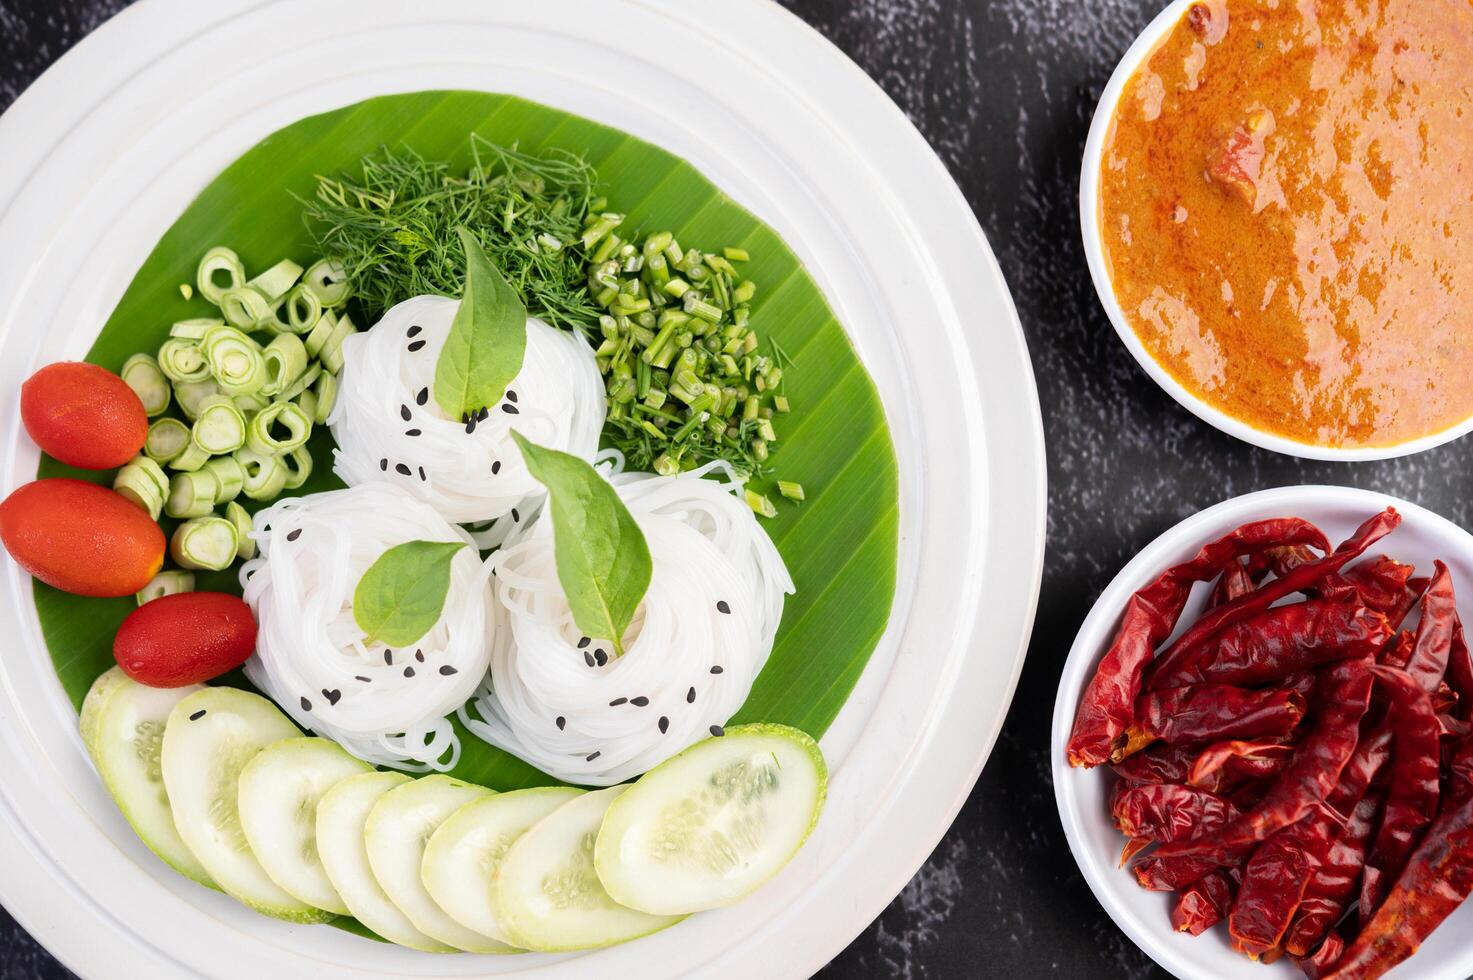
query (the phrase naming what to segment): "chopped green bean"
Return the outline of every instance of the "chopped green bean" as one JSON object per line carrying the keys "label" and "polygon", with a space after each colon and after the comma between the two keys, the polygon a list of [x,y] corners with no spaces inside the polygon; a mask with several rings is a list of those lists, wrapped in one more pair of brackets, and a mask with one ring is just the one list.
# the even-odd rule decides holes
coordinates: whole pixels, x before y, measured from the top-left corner
{"label": "chopped green bean", "polygon": [[212,376],[225,394],[253,394],[261,391],[267,382],[267,372],[262,351],[258,344],[242,331],[231,326],[220,326],[209,331],[201,343]]}
{"label": "chopped green bean", "polygon": [[288,475],[286,466],[280,456],[257,453],[248,446],[234,452],[234,457],[241,464],[245,475],[243,491],[246,496],[254,500],[271,500],[282,492]]}
{"label": "chopped green bean", "polygon": [[306,447],[302,446],[293,450],[282,457],[287,473],[284,485],[286,490],[297,490],[305,483],[312,473],[314,462],[310,452]]}
{"label": "chopped green bean", "polygon": [[259,293],[268,304],[275,304],[281,300],[302,275],[303,270],[300,265],[289,259],[283,259],[264,272],[248,281],[247,286]]}
{"label": "chopped green bean", "polygon": [[176,382],[174,386],[174,397],[185,417],[192,422],[197,416],[200,405],[208,398],[222,393],[220,386],[211,378],[207,377],[201,381]]}
{"label": "chopped green bean", "polygon": [[157,359],[160,369],[168,378],[176,383],[190,383],[204,381],[210,377],[210,370],[203,351],[197,342],[182,338],[171,338],[163,343],[159,349]]}
{"label": "chopped green bean", "polygon": [[320,259],[307,269],[302,278],[302,287],[314,295],[322,307],[336,307],[346,301],[350,292],[345,268],[342,262],[336,259]]}

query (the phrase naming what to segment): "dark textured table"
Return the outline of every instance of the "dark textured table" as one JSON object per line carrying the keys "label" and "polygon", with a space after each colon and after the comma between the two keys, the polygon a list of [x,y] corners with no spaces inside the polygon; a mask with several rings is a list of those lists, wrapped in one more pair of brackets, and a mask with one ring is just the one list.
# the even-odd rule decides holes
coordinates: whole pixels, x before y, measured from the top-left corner
{"label": "dark textured table", "polygon": [[[1074,632],[1098,592],[1133,553],[1172,523],[1228,496],[1283,484],[1339,483],[1399,494],[1468,525],[1473,509],[1462,490],[1473,449],[1470,439],[1413,458],[1352,466],[1301,461],[1253,449],[1199,423],[1152,384],[1120,345],[1092,294],[1078,238],[1076,194],[1081,151],[1093,106],[1117,58],[1165,0],[786,0],[788,6],[858,62],[908,114],[945,162],[977,214],[1011,285],[1032,353],[1048,440],[1049,502],[1047,567],[1030,654],[1008,721],[978,787],[933,856],[883,915],[824,971],[824,977],[1145,977],[1161,973],[1116,929],[1090,894],[1069,854],[1054,809],[1048,754],[1050,716],[1058,675]],[[124,5],[127,0],[0,0],[0,109],[8,105],[54,58]],[[19,980],[70,976],[0,909],[0,979]]]}

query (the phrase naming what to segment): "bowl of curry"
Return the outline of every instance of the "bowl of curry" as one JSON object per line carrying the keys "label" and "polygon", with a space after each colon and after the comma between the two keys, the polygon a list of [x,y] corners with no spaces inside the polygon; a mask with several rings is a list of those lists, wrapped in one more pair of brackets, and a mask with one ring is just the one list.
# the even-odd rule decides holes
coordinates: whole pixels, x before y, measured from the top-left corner
{"label": "bowl of curry", "polygon": [[1255,445],[1303,457],[1344,460],[1385,458],[1425,450],[1473,430],[1473,3],[1468,0],[1175,0],[1151,23],[1127,52],[1103,93],[1087,140],[1081,183],[1081,223],[1092,279],[1116,330],[1143,368],[1180,403],[1214,426]]}

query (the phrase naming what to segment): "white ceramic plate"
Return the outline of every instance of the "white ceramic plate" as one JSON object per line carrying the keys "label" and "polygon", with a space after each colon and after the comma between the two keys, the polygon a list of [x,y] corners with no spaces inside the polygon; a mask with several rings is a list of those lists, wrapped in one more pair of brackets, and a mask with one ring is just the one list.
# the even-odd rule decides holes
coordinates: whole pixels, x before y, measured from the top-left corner
{"label": "white ceramic plate", "polygon": [[[784,874],[745,903],[612,950],[572,957],[427,956],[370,942],[327,927],[295,927],[258,916],[171,873],[136,841],[91,771],[38,631],[28,579],[8,561],[1,572],[0,633],[8,638],[0,672],[0,901],[73,969],[86,976],[349,977],[535,972],[540,976],[807,976],[871,922],[926,858],[971,790],[1005,716],[1030,632],[1041,567],[1045,504],[1042,432],[1030,365],[1005,282],[963,197],[915,129],[853,63],[772,2],[727,0],[717,18],[704,3],[590,0],[489,3],[467,0],[316,0],[144,0],[103,27],[50,69],[0,121],[0,404],[15,406],[20,381],[41,363],[82,354],[148,252],[201,186],[258,139],[295,119],[377,94],[453,86],[515,93],[611,124],[679,153],[786,237],[822,286],[880,388],[897,447],[901,474],[901,572],[890,628],[823,747],[834,772],[829,805],[816,834]],[[7,411],[0,485],[7,489],[34,477],[37,455]]]}
{"label": "white ceramic plate", "polygon": [[1258,429],[1215,407],[1181,384],[1150,354],[1131,325],[1113,290],[1099,222],[1100,204],[1098,193],[1104,148],[1112,118],[1128,80],[1169,35],[1194,0],[1173,0],[1142,32],[1122,58],[1102,94],[1093,117],[1084,152],[1080,188],[1080,224],[1088,265],[1097,294],[1119,337],[1144,371],[1182,406],[1216,428],[1239,439],[1273,451],[1306,458],[1348,462],[1391,458],[1421,452],[1460,437],[1473,430],[1473,416],[1447,429],[1399,444],[1366,448],[1336,448],[1297,441]]}
{"label": "white ceramic plate", "polygon": [[[1457,589],[1473,591],[1473,536],[1451,522],[1415,504],[1371,491],[1329,486],[1301,486],[1266,490],[1225,501],[1180,522],[1141,551],[1104,590],[1080,629],[1065,666],[1055,706],[1051,744],[1053,777],[1058,807],[1070,847],[1090,887],[1117,925],[1161,966],[1184,980],[1302,980],[1302,973],[1287,960],[1266,967],[1230,950],[1224,925],[1198,936],[1174,932],[1168,919],[1174,895],[1143,890],[1128,869],[1117,867],[1123,839],[1111,822],[1107,797],[1114,777],[1104,766],[1097,770],[1071,769],[1065,758],[1065,748],[1082,691],[1118,627],[1120,615],[1130,595],[1169,566],[1193,556],[1203,544],[1250,520],[1293,515],[1317,524],[1334,544],[1344,539],[1367,518],[1391,505],[1404,517],[1401,526],[1369,550],[1413,564],[1430,575],[1434,558],[1447,563]],[[1473,924],[1473,904],[1465,904],[1436,931],[1413,958],[1389,976],[1422,980],[1462,980],[1473,974],[1473,945],[1465,939]],[[1181,620],[1184,629],[1205,602],[1207,586],[1198,586]]]}

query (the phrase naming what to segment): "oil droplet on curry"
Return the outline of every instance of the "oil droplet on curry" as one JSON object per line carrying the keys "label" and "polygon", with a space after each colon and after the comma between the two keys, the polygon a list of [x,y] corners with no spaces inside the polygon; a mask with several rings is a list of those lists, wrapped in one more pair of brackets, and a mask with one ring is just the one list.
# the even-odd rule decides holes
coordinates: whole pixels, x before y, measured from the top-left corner
{"label": "oil droplet on curry", "polygon": [[1253,427],[1306,443],[1342,447],[1387,446],[1437,432],[1473,416],[1473,0],[1198,0],[1127,85],[1107,138],[1101,181],[1101,224],[1113,288],[1133,327],[1153,357],[1188,389]]}

